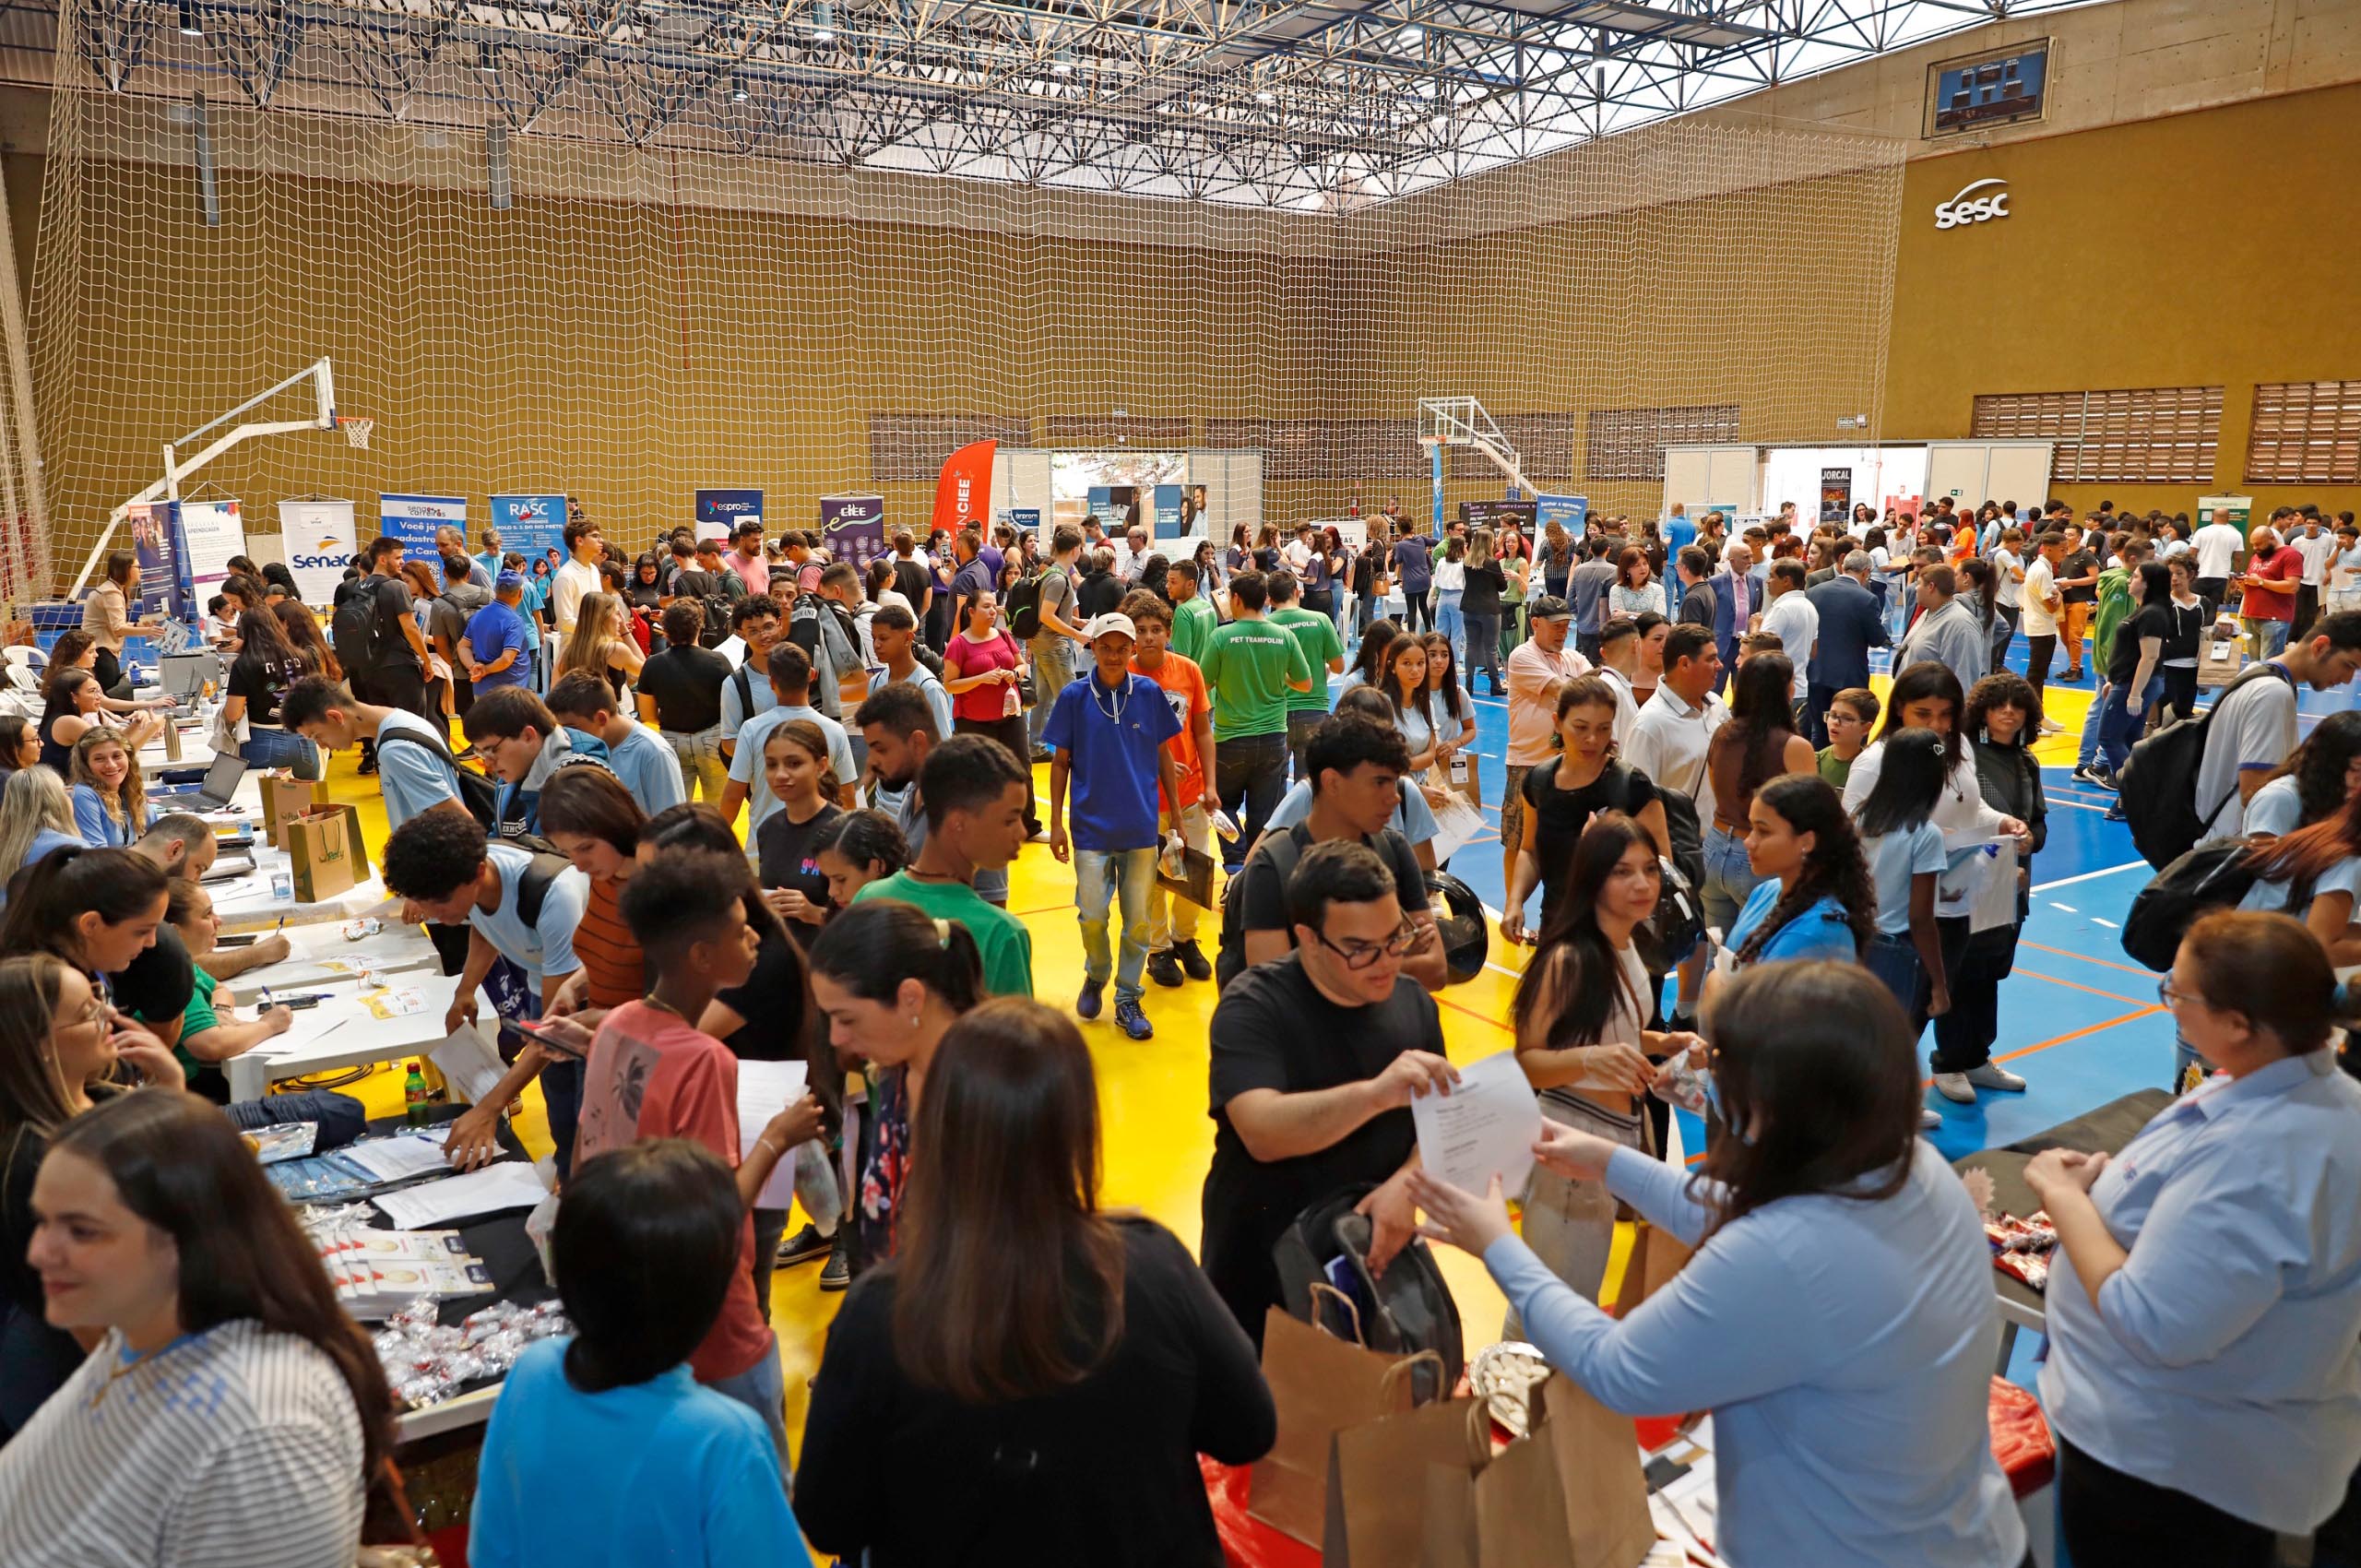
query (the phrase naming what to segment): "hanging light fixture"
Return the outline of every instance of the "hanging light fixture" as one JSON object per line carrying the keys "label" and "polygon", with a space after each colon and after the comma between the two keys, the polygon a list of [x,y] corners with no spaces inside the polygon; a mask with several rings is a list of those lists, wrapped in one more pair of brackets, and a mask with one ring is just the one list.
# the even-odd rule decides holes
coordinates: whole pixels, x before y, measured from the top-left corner
{"label": "hanging light fixture", "polygon": [[178,11],[179,15],[178,30],[182,36],[200,39],[204,34],[195,0],[179,0]]}

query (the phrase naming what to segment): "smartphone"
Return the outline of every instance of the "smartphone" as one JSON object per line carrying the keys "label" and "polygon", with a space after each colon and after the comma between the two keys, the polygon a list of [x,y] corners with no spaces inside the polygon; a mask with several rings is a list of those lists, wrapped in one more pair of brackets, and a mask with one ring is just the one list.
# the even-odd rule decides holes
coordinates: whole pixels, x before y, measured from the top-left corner
{"label": "smartphone", "polygon": [[228,949],[250,946],[260,939],[259,933],[248,933],[238,935],[224,935],[217,938],[216,944],[218,948]]}
{"label": "smartphone", "polygon": [[544,1034],[537,1025],[503,1018],[499,1025],[499,1032],[504,1044],[512,1050],[520,1050],[528,1044],[537,1045],[546,1051],[571,1060],[584,1060],[584,1053],[552,1035]]}

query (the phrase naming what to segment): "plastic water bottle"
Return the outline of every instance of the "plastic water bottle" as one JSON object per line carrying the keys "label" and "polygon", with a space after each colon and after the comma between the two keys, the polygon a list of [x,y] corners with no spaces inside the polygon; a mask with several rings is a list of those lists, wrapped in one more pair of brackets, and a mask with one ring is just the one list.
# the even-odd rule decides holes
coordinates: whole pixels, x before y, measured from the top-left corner
{"label": "plastic water bottle", "polygon": [[418,1061],[408,1062],[408,1072],[404,1090],[407,1123],[413,1127],[422,1127],[428,1124],[430,1114],[430,1095]]}
{"label": "plastic water bottle", "polygon": [[1214,829],[1221,838],[1234,842],[1241,837],[1241,830],[1233,819],[1224,810],[1216,810],[1211,819]]}

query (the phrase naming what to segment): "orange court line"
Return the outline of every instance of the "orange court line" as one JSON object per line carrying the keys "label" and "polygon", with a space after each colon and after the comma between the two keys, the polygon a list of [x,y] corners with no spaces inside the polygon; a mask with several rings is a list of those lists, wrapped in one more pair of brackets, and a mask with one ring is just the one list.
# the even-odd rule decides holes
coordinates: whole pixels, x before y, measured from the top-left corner
{"label": "orange court line", "polygon": [[2014,974],[2117,1001],[2131,1005],[2142,1005],[2140,999],[2080,984],[2040,972],[2019,967],[2011,970]]}
{"label": "orange court line", "polygon": [[2057,956],[2066,956],[2084,963],[2144,976],[2153,972],[2141,967],[2094,958],[2081,954],[2020,939],[2020,946]]}
{"label": "orange court line", "polygon": [[1486,1023],[1508,1032],[1513,1033],[1513,1026],[1473,1010],[1445,997],[1438,995],[1435,999],[1438,1004]]}

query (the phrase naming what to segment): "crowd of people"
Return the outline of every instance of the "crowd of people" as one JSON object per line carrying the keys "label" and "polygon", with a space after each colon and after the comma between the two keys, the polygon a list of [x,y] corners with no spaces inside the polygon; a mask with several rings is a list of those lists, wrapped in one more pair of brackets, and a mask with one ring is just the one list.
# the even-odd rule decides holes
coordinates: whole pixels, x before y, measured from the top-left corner
{"label": "crowd of people", "polygon": [[[483,1439],[469,1553],[481,1564],[840,1559],[1205,1562],[1219,1556],[1198,1455],[1242,1465],[1270,1450],[1276,1419],[1257,1351],[1285,1293],[1274,1250],[1306,1209],[1341,1199],[1364,1218],[1372,1271],[1432,1241],[1479,1255],[1511,1304],[1503,1327],[1616,1411],[1716,1410],[1722,1548],[1733,1562],[2019,1566],[2028,1543],[1987,1430],[1998,1330],[1984,1229],[1959,1178],[1928,1142],[1920,1049],[1943,1102],[2025,1087],[1994,1055],[2047,810],[2035,744],[2055,653],[2104,676],[2096,744],[2113,767],[2173,696],[2184,594],[2210,629],[2232,576],[2169,518],[2101,523],[2094,548],[2053,503],[2028,545],[2013,511],[1828,522],[1590,518],[1582,533],[1372,519],[1360,548],[1316,528],[1152,544],[1143,529],[895,537],[865,567],[754,524],[628,558],[577,513],[556,562],[438,539],[436,572],[379,540],[341,595],[329,634],[263,574],[234,576],[219,629],[255,759],[317,774],[322,753],[362,750],[385,798],[384,882],[456,976],[448,1028],[491,1006],[532,1028],[504,1077],[449,1128],[455,1166],[515,1152],[509,1108],[538,1081],[562,1190],[548,1260],[574,1331],[516,1362]],[[375,1359],[233,1130],[298,1116],[353,1136],[358,1107],[334,1095],[229,1105],[218,1065],[285,1027],[283,1010],[239,1019],[225,982],[285,955],[268,941],[226,954],[200,881],[215,845],[202,819],[148,812],[129,702],[96,636],[52,660],[53,713],[15,735],[0,800],[0,1561],[273,1564],[342,1561],[388,1508],[391,1402]],[[2361,880],[2361,719],[2340,713],[2296,744],[2296,688],[2336,689],[2361,668],[2361,622],[2298,513],[2236,576],[2260,668],[2217,701],[2196,787],[2214,837],[2251,837],[2252,892],[2189,928],[2165,988],[2189,1089],[2114,1160],[2053,1150],[2027,1170],[2060,1233],[2043,1388],[2060,1443],[2061,1526],[2076,1564],[2261,1563],[2339,1508],[2361,1451],[2361,1099],[2331,1046]],[[1524,1191],[1458,1191],[1421,1169],[1410,1105],[1451,1091],[1440,877],[1466,842],[1442,825],[1480,800],[1475,676],[1506,707],[1502,936],[1528,944],[1507,1024],[1546,1125]],[[1090,1025],[1149,1040],[1156,992],[1213,982],[1201,1244],[1105,1206]],[[844,1290],[791,1467],[770,1277],[806,1263]],[[1083,968],[1070,1005],[1049,1005],[1008,873],[1030,841],[1072,869]],[[1597,1309],[1619,1205],[1698,1250],[1673,1285],[1619,1320]],[[742,1126],[739,1063],[801,1061],[807,1091]],[[1709,1128],[1693,1174],[1664,1159],[1676,1103]],[[2026,631],[2037,669],[2006,669],[2007,628]],[[113,602],[94,613],[120,646],[140,631]],[[1883,701],[1870,689],[1870,648],[1893,649]]]}

